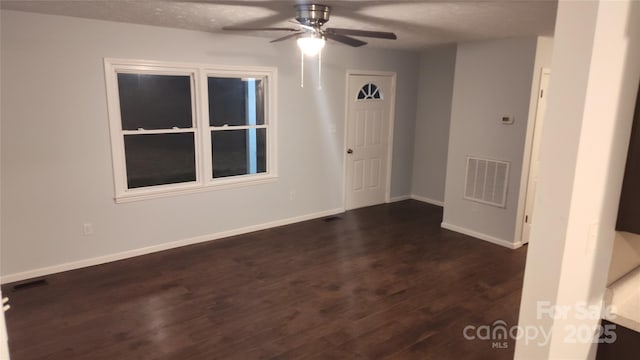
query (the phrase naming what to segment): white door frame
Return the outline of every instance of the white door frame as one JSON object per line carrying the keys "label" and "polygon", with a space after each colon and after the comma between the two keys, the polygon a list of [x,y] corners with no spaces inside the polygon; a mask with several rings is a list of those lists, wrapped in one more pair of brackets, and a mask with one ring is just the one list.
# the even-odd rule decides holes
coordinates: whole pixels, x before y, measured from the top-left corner
{"label": "white door frame", "polygon": [[395,119],[396,93],[396,87],[397,73],[384,71],[360,70],[347,69],[346,73],[345,90],[345,105],[344,128],[344,134],[342,150],[343,154],[343,189],[342,210],[346,211],[347,175],[347,167],[348,161],[346,149],[348,138],[348,123],[350,99],[349,98],[349,80],[352,75],[377,76],[384,76],[391,77],[391,91],[392,95],[390,99],[390,110],[388,126],[387,151],[386,185],[385,194],[385,203],[391,202],[390,198],[393,144],[393,139]]}
{"label": "white door frame", "polygon": [[526,199],[528,187],[531,163],[531,159],[533,148],[533,139],[535,131],[536,122],[543,76],[551,74],[551,69],[547,67],[541,67],[537,75],[537,81],[535,84],[535,101],[531,101],[528,121],[522,166],[521,178],[519,192],[516,222],[514,238],[514,243],[520,245],[524,245],[523,240],[523,231],[525,224],[525,215]]}

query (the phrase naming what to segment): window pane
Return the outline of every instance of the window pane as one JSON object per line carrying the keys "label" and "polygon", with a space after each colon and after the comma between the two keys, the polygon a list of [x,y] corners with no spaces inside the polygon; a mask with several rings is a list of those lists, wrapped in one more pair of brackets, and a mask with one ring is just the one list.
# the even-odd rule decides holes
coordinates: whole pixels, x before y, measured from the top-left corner
{"label": "window pane", "polygon": [[118,78],[118,84],[122,125],[123,130],[150,129],[192,128],[191,76],[179,76],[119,73]]}
{"label": "window pane", "polygon": [[174,133],[170,134],[160,134],[124,135],[127,177],[128,188],[133,188],[196,181],[196,173],[194,139],[194,133]]}
{"label": "window pane", "polygon": [[212,131],[212,142],[213,178],[218,178],[230,176],[260,173],[266,172],[266,129],[262,128],[258,129],[229,130],[221,131]]}
{"label": "window pane", "polygon": [[255,125],[260,125],[264,124],[264,89],[262,80],[250,78],[246,79],[234,78],[224,78],[208,77],[208,84],[209,110],[209,118],[210,126],[222,126],[227,125],[232,126]]}

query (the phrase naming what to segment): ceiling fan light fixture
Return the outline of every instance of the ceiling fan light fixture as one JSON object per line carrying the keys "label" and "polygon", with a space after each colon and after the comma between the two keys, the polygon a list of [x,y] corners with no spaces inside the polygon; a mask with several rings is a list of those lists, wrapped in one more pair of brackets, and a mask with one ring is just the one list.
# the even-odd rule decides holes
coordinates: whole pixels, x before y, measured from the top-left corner
{"label": "ceiling fan light fixture", "polygon": [[324,38],[320,37],[310,36],[312,37],[301,37],[297,39],[297,44],[300,49],[304,55],[311,57],[318,55],[324,46],[326,42]]}

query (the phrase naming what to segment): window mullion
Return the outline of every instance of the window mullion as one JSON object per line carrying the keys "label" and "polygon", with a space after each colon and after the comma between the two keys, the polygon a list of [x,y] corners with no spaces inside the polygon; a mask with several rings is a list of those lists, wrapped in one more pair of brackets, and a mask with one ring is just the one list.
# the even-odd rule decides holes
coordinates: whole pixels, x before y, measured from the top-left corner
{"label": "window mullion", "polygon": [[143,129],[135,130],[122,130],[122,135],[132,135],[153,134],[159,134],[182,133],[187,133],[191,132],[192,133],[196,132],[196,128],[178,128],[174,129],[161,129],[147,130]]}
{"label": "window mullion", "polygon": [[259,129],[263,128],[265,129],[268,127],[267,123],[262,125],[249,125],[227,126],[209,126],[210,131],[216,131],[235,130]]}
{"label": "window mullion", "polygon": [[203,171],[202,180],[202,184],[209,184],[212,180],[212,168],[211,135],[209,124],[209,111],[208,88],[208,75],[206,71],[199,71],[199,94],[198,98],[200,102],[200,107],[199,111],[200,117],[200,133],[201,145],[200,150],[202,155],[202,159],[201,163]]}
{"label": "window mullion", "polygon": [[192,128],[194,132],[194,149],[196,160],[196,183],[202,184],[204,173],[203,175],[202,160],[202,142],[200,137],[198,136],[201,128],[199,124],[200,116],[198,110],[199,104],[200,102],[198,98],[199,88],[199,70],[194,68],[191,73],[191,89],[192,95],[191,99],[192,103]]}

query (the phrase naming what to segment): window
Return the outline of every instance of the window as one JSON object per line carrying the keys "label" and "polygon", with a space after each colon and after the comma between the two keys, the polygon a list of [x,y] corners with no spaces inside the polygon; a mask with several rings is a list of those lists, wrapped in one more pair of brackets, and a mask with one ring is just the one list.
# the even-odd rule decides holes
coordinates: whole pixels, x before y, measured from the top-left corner
{"label": "window", "polygon": [[266,129],[264,114],[264,91],[262,80],[251,78],[247,79],[208,77],[209,114],[209,124],[211,132],[212,154],[213,163],[212,174],[213,178],[218,178],[239,175],[262,173],[266,172],[266,159],[265,155],[266,141]]}
{"label": "window", "polygon": [[193,192],[224,186],[232,186],[266,181],[276,178],[275,153],[275,120],[273,115],[275,92],[275,68],[221,68],[209,66],[106,59],[105,64],[116,194],[116,202],[163,196],[177,192]]}
{"label": "window", "polygon": [[363,86],[358,93],[358,100],[371,100],[369,99],[381,100],[382,98],[381,90],[379,89],[377,85],[370,83],[368,83]]}

